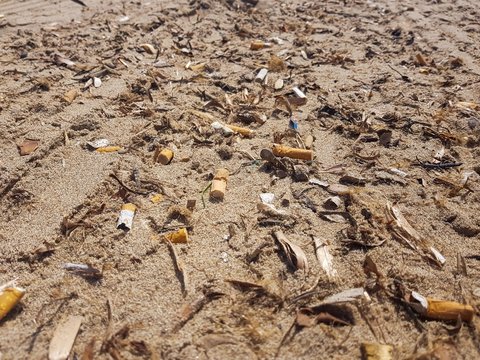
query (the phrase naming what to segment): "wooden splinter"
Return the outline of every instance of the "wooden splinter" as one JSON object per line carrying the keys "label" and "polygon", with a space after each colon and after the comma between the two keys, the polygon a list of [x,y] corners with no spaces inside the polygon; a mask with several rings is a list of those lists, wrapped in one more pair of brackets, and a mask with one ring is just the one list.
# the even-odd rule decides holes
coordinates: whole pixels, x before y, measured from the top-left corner
{"label": "wooden splinter", "polygon": [[218,199],[223,199],[224,197],[225,192],[229,173],[227,169],[219,169],[216,174],[212,182],[211,190],[210,193],[210,197]]}
{"label": "wooden splinter", "polygon": [[309,161],[313,160],[313,150],[294,148],[285,146],[278,144],[273,144],[273,148],[272,151],[275,156],[283,157],[287,157],[295,159],[305,160],[309,160]]}

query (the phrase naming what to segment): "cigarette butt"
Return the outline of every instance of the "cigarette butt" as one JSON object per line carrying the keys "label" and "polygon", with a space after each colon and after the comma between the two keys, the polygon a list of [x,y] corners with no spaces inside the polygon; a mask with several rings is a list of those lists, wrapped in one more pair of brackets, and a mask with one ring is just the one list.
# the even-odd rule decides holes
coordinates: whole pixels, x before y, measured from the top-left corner
{"label": "cigarette butt", "polygon": [[178,231],[165,234],[164,237],[172,243],[187,243],[189,239],[188,236],[188,232],[186,228],[182,228],[178,230]]}
{"label": "cigarette butt", "polygon": [[136,207],[135,205],[131,203],[127,203],[122,206],[119,217],[117,223],[117,229],[120,229],[129,230],[132,228],[134,215],[135,215]]}
{"label": "cigarette butt", "polygon": [[263,82],[268,73],[268,69],[264,68],[262,68],[258,73],[255,79],[256,82]]}
{"label": "cigarette butt", "polygon": [[304,142],[305,144],[306,149],[312,149],[314,139],[312,135],[307,135]]}
{"label": "cigarette butt", "polygon": [[26,292],[25,289],[18,287],[12,284],[6,284],[5,287],[0,288],[0,320],[4,318],[19,302]]}
{"label": "cigarette butt", "polygon": [[255,40],[251,42],[250,49],[253,50],[259,50],[264,48],[265,47],[269,47],[272,45],[269,43],[265,43],[264,41],[260,40]]}
{"label": "cigarette butt", "polygon": [[105,147],[99,148],[94,151],[101,153],[105,153],[116,152],[122,149],[120,146],[107,146]]}
{"label": "cigarette butt", "polygon": [[228,178],[229,174],[228,170],[224,169],[219,169],[216,174],[212,182],[212,185],[210,193],[210,197],[216,198],[219,199],[223,199],[224,197],[225,192]]}
{"label": "cigarette butt", "polygon": [[226,124],[225,126],[232,130],[233,131],[247,137],[253,136],[254,132],[253,130],[246,128],[240,127],[233,125]]}
{"label": "cigarette butt", "polygon": [[362,357],[363,360],[391,360],[392,358],[393,347],[391,345],[387,345],[371,343],[364,343],[361,345]]}
{"label": "cigarette butt", "polygon": [[463,321],[469,322],[473,319],[474,311],[473,306],[455,302],[438,300],[434,299],[427,298],[428,305],[425,316],[433,319],[446,320],[456,320],[460,316]]}
{"label": "cigarette butt", "polygon": [[164,165],[166,165],[170,163],[174,156],[174,152],[171,150],[167,148],[162,149],[158,148],[156,149],[154,156],[154,160],[155,162],[159,162]]}
{"label": "cigarette butt", "polygon": [[200,72],[204,70],[206,66],[206,64],[204,63],[199,63],[201,64],[191,65],[190,64],[190,69],[193,71]]}
{"label": "cigarette butt", "polygon": [[287,157],[296,159],[307,160],[313,160],[313,151],[311,150],[305,149],[293,148],[285,146],[278,144],[273,144],[273,148],[272,151],[275,156],[283,157]]}

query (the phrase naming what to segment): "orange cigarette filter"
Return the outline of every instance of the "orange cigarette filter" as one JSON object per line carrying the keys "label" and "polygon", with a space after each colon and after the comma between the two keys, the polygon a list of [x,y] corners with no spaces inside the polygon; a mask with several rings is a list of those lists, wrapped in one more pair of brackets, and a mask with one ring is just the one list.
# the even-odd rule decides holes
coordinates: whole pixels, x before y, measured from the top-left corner
{"label": "orange cigarette filter", "polygon": [[187,243],[189,239],[188,236],[188,232],[186,228],[182,228],[178,230],[178,231],[165,234],[164,237],[172,243]]}
{"label": "orange cigarette filter", "polygon": [[225,126],[232,130],[233,131],[242,135],[246,137],[250,137],[254,135],[254,131],[250,129],[246,128],[240,127],[233,125],[226,124]]}
{"label": "orange cigarette filter", "polygon": [[24,288],[16,287],[14,283],[10,282],[0,287],[0,320],[4,318],[20,301],[26,292]]}
{"label": "orange cigarette filter", "polygon": [[162,149],[158,148],[156,149],[154,156],[154,161],[159,162],[164,165],[166,165],[170,163],[174,156],[174,152],[171,150],[167,148]]}
{"label": "orange cigarette filter", "polygon": [[270,44],[266,44],[264,41],[260,40],[255,40],[251,42],[250,49],[253,50],[258,50],[262,49]]}
{"label": "orange cigarette filter", "polygon": [[217,199],[223,199],[226,189],[227,182],[229,174],[228,170],[226,169],[219,169],[216,174],[212,182],[212,188],[211,186],[210,196]]}
{"label": "orange cigarette filter", "polygon": [[294,148],[290,147],[281,145],[279,144],[274,144],[273,147],[272,151],[275,156],[283,157],[287,157],[295,159],[306,160],[313,160],[313,150]]}
{"label": "orange cigarette filter", "polygon": [[425,316],[433,319],[448,320],[456,320],[460,314],[461,320],[468,322],[472,321],[474,313],[474,310],[472,306],[455,302],[438,300],[434,299],[427,298],[428,305]]}
{"label": "orange cigarette filter", "polygon": [[116,152],[122,149],[120,146],[107,146],[105,147],[99,148],[94,151],[101,153],[105,153]]}

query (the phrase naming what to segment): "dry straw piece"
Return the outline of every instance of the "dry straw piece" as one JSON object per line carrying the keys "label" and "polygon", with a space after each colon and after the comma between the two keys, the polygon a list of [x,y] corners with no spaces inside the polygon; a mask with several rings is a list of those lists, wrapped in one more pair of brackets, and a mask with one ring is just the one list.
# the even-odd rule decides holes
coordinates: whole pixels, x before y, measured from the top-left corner
{"label": "dry straw piece", "polygon": [[14,281],[12,281],[0,286],[0,320],[4,318],[20,301],[24,295],[26,291],[25,289],[16,286]]}
{"label": "dry straw piece", "polygon": [[309,160],[309,161],[313,160],[313,150],[294,148],[290,147],[281,145],[279,144],[273,144],[273,146],[272,150],[274,155],[276,156],[283,157],[287,157],[295,159],[305,160]]}
{"label": "dry straw piece", "polygon": [[227,182],[229,175],[229,173],[227,169],[219,169],[216,174],[212,182],[211,190],[210,193],[210,197],[218,199],[223,199],[225,194]]}
{"label": "dry straw piece", "polygon": [[55,330],[49,347],[48,358],[50,360],[65,360],[68,358],[75,341],[76,337],[81,325],[83,318],[80,316],[70,316],[65,322],[57,326]]}

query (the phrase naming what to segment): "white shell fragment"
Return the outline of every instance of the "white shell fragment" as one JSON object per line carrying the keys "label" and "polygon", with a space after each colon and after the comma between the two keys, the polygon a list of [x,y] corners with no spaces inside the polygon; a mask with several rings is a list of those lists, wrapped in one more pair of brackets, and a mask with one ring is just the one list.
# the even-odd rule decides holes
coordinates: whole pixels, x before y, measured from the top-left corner
{"label": "white shell fragment", "polygon": [[55,330],[51,341],[49,347],[48,360],[66,360],[68,357],[74,344],[76,337],[81,325],[83,318],[80,316],[70,316],[65,322],[57,326]]}
{"label": "white shell fragment", "polygon": [[102,84],[102,82],[100,78],[96,77],[94,77],[93,80],[93,85],[95,88],[99,88]]}
{"label": "white shell fragment", "polygon": [[283,79],[279,78],[278,81],[277,79],[274,85],[274,89],[276,90],[279,90],[283,88],[284,84],[284,83]]}

